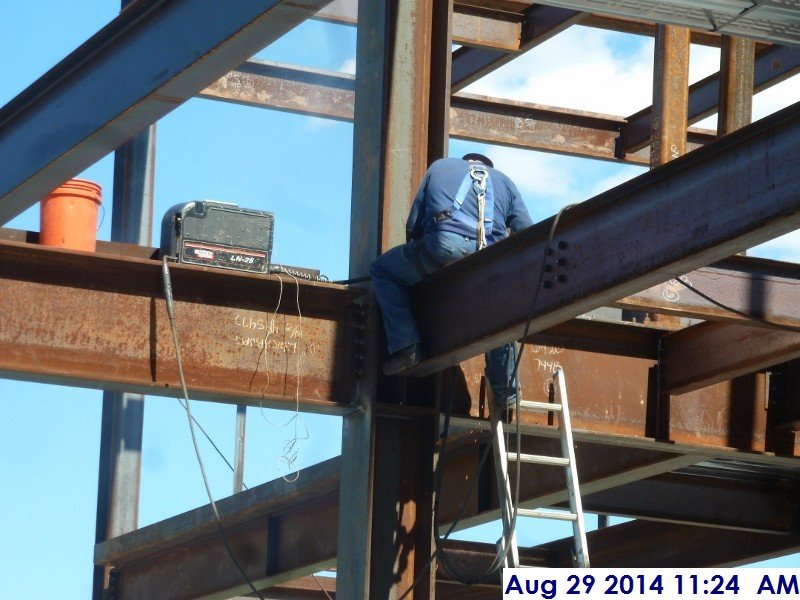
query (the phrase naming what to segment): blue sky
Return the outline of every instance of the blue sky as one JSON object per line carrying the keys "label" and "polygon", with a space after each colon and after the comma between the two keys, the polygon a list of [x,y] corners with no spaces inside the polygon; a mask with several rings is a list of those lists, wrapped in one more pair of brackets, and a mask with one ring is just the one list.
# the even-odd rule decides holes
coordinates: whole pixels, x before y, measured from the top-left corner
{"label": "blue sky", "polygon": [[[276,213],[274,257],[277,262],[319,269],[333,279],[347,277],[352,136],[351,124],[194,99],[160,120],[157,135],[154,241],[158,236],[160,217],[173,203],[214,198]],[[57,582],[59,599],[90,598],[102,392],[0,380],[0,470],[4,476],[0,501],[0,599],[42,598],[42,569],[46,569],[48,582]],[[0,105],[6,103],[115,16],[119,6],[112,0],[16,1],[0,20],[0,54],[3,58]],[[175,399],[146,398],[140,514],[140,526],[164,519],[206,502],[183,411]],[[517,181],[536,221],[550,215],[565,203],[585,199],[614,184],[642,172],[639,168],[544,154],[478,146]],[[573,99],[584,109],[611,112],[613,97],[591,97],[592,84],[583,74],[574,74],[586,87],[555,86],[531,75],[532,66],[549,78],[547,53],[563,51],[557,43],[530,54],[530,63],[513,63],[489,82],[479,83],[471,91],[500,95],[565,106]],[[334,70],[347,69],[355,57],[355,30],[309,21],[257,56],[267,59]],[[620,97],[633,98],[630,113],[648,103],[647,56],[653,43],[639,39],[575,30],[593,50],[581,63],[597,60],[611,77],[619,78]],[[284,422],[289,414],[249,409],[245,482],[250,486],[281,476],[278,458],[289,431],[277,429],[266,421]],[[340,453],[340,419],[305,415],[311,438],[302,444],[299,465],[306,466]],[[192,411],[231,460],[233,455],[234,406],[196,402]],[[204,440],[201,444],[216,498],[230,494],[232,474]],[[101,183],[110,205],[113,161],[109,155],[80,175]],[[37,207],[8,223],[9,227],[38,230]],[[767,251],[775,257],[789,258],[794,247],[792,242]],[[99,231],[99,239],[110,239],[110,209]],[[639,57],[628,75],[618,64],[630,55]],[[450,151],[457,155],[476,146],[454,141]],[[478,537],[492,540],[498,533],[483,527]],[[533,533],[523,532],[521,542],[534,543]],[[549,530],[548,536],[567,535]]]}

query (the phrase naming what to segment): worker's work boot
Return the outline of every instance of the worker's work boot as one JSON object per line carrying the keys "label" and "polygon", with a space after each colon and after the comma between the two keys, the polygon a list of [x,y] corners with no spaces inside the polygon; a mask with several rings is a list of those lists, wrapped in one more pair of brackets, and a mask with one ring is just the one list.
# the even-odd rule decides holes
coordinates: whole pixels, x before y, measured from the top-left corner
{"label": "worker's work boot", "polygon": [[390,354],[383,367],[383,370],[386,375],[395,375],[411,368],[421,362],[425,357],[421,343],[415,343]]}

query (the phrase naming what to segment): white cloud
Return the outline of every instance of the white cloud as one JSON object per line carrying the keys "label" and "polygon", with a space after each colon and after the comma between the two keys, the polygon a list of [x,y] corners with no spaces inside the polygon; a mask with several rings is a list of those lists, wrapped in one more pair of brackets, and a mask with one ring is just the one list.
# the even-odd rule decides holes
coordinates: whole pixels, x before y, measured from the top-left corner
{"label": "white cloud", "polygon": [[356,74],[356,58],[354,57],[348,59],[343,62],[337,70],[341,72],[352,74]]}
{"label": "white cloud", "polygon": [[649,39],[576,26],[551,39],[468,87],[465,91],[475,93],[568,108],[620,115],[628,115],[652,103],[653,40]]}

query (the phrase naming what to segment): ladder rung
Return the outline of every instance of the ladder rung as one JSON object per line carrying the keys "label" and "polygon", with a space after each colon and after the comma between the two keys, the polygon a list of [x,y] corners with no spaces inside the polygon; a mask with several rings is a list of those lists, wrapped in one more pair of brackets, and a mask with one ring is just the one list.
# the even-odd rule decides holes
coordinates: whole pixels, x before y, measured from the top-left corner
{"label": "ladder rung", "polygon": [[573,522],[577,520],[577,515],[573,513],[564,513],[548,512],[536,510],[518,508],[518,515],[528,517],[541,518],[566,521],[571,521]]}
{"label": "ladder rung", "polygon": [[507,456],[508,460],[514,461],[518,460],[523,463],[542,464],[542,465],[568,467],[570,463],[568,458],[528,454],[518,454],[514,452],[507,452]]}
{"label": "ladder rung", "polygon": [[562,405],[553,403],[533,401],[521,400],[520,403],[520,408],[523,409],[541,410],[545,411],[560,412],[562,411]]}

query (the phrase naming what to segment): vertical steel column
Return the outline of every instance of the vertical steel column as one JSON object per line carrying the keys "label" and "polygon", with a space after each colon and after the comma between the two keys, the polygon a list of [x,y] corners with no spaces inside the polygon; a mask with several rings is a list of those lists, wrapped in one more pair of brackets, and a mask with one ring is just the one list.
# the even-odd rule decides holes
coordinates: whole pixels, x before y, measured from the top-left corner
{"label": "vertical steel column", "polygon": [[718,125],[717,130],[720,137],[736,130],[750,123],[752,118],[752,109],[754,78],[755,52],[755,40],[722,35],[722,42],[720,76],[720,87]]}
{"label": "vertical steel column", "polygon": [[[357,32],[355,100],[354,113],[350,259],[350,275],[354,277],[366,275],[380,248],[381,202],[383,190],[384,123],[388,102],[388,0],[359,0]],[[343,418],[342,455],[337,561],[337,594],[344,598],[367,598],[370,586],[370,548],[372,517],[372,478],[374,426],[374,404],[376,400],[379,349],[378,315],[376,306],[364,306],[363,366],[358,378],[355,396],[356,410]]]}
{"label": "vertical steel column", "polygon": [[[96,532],[96,542],[107,540],[137,528],[141,466],[141,454],[143,427],[144,399],[143,395],[105,391],[103,395],[102,424],[99,466]],[[115,241],[150,246],[152,238],[153,196],[156,130],[153,125],[130,140],[115,152],[111,240]],[[108,583],[108,569],[99,566],[94,568],[93,600],[102,600]],[[123,8],[133,0],[122,0]]]}
{"label": "vertical steel column", "polygon": [[[688,119],[688,73],[690,53],[690,30],[686,28],[660,24],[656,26],[653,97],[653,118],[651,128],[652,140],[650,158],[650,167],[654,168],[686,154]],[[650,319],[654,321],[680,323],[680,318],[650,313]]]}
{"label": "vertical steel column", "polygon": [[[354,147],[354,163],[351,250],[351,275],[364,274],[377,253],[404,242],[407,210],[430,160],[444,155],[446,147],[450,24],[450,3],[427,0],[390,0],[386,2],[362,1],[359,6]],[[423,574],[412,598],[433,598],[435,581],[430,564],[432,549],[432,473],[437,420],[434,416],[408,421],[374,417],[372,410],[377,388],[378,358],[385,354],[379,346],[377,310],[373,307],[368,319],[364,366],[357,397],[361,409],[344,420],[342,484],[341,488],[337,590],[343,597],[397,598]],[[436,94],[431,93],[432,53],[437,57],[435,74]]]}
{"label": "vertical steel column", "polygon": [[430,95],[432,20],[432,0],[395,0],[392,4],[394,9],[391,18],[390,42],[392,46],[388,115],[386,126],[385,177],[381,231],[381,247],[383,251],[405,242],[405,225],[411,202],[428,165],[427,155],[429,118],[431,114],[429,101]]}
{"label": "vertical steel column", "polygon": [[687,28],[660,24],[656,26],[655,47],[652,135],[650,164],[651,168],[658,166],[685,154],[688,122],[688,75],[690,40],[690,33]]}

